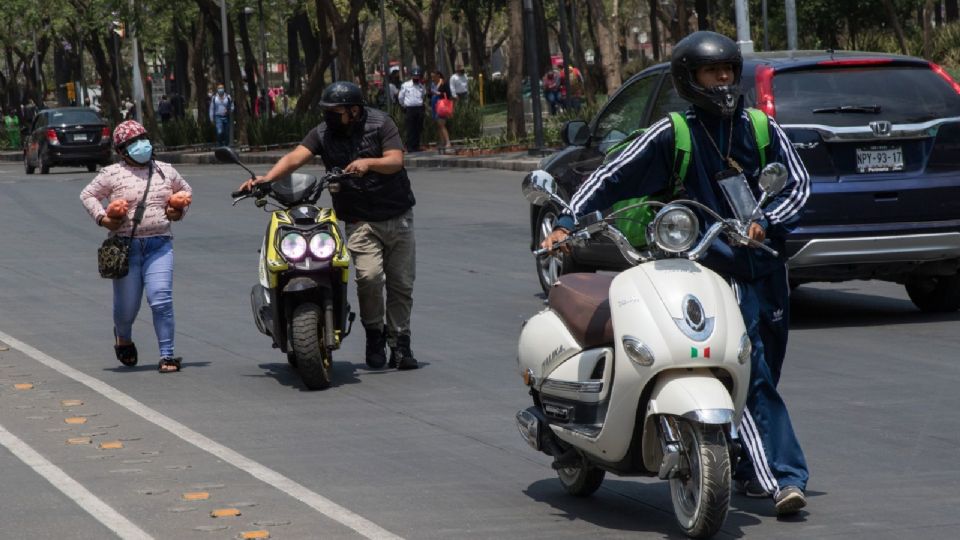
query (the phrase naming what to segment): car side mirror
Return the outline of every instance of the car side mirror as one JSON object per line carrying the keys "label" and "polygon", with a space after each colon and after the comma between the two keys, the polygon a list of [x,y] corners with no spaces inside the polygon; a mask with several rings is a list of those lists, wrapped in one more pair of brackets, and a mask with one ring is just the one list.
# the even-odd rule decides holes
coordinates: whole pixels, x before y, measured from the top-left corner
{"label": "car side mirror", "polygon": [[566,146],[582,146],[586,144],[589,138],[589,129],[587,123],[581,120],[573,120],[565,123],[561,131],[561,138]]}

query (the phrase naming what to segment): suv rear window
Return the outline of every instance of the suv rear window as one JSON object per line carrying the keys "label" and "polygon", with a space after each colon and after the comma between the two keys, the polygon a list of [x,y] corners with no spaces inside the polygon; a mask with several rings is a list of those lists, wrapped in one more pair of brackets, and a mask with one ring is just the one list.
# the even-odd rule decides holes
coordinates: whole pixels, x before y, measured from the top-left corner
{"label": "suv rear window", "polygon": [[[777,121],[783,124],[820,124],[834,126],[863,126],[874,120],[886,120],[895,124],[918,123],[938,118],[960,116],[960,97],[944,79],[926,66],[871,66],[867,67],[850,67],[791,71],[775,74],[773,85]],[[813,113],[814,109],[828,109],[842,106],[872,107],[879,106],[879,112],[829,112]]]}
{"label": "suv rear window", "polygon": [[91,124],[100,124],[104,123],[95,111],[72,110],[74,111],[51,112],[50,116],[49,125],[68,125]]}

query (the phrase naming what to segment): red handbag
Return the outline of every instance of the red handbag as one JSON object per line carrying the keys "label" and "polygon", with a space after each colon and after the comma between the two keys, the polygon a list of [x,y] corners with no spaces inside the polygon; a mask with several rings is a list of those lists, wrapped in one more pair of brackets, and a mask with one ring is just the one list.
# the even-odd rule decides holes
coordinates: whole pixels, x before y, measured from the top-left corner
{"label": "red handbag", "polygon": [[436,107],[436,113],[438,118],[447,119],[452,118],[454,111],[454,102],[444,94],[437,102]]}

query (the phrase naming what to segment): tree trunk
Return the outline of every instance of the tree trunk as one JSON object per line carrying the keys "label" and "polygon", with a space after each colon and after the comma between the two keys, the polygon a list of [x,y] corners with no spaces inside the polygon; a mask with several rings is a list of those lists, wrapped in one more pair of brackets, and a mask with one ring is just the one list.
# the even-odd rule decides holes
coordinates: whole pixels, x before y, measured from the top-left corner
{"label": "tree trunk", "polygon": [[256,57],[251,44],[248,28],[248,16],[242,12],[238,16],[238,29],[244,54],[244,70],[246,75],[247,87],[247,93],[252,98],[249,106],[251,110],[255,110],[256,96],[258,96],[257,80],[259,77],[258,65],[256,61]]}
{"label": "tree trunk", "polygon": [[[94,66],[101,83],[101,96],[100,103],[103,116],[115,123],[122,121],[122,116],[119,105],[119,100],[113,80],[114,72],[106,51],[112,48],[112,31],[107,30],[105,35],[92,32],[86,35],[84,41],[85,47],[90,53],[94,61]],[[102,44],[106,42],[107,48]]]}
{"label": "tree trunk", "polygon": [[[247,144],[248,139],[246,130],[250,114],[247,93],[244,87],[239,62],[239,56],[236,49],[235,34],[230,18],[228,16],[226,29],[227,37],[227,57],[230,64],[230,75],[234,108],[233,119],[235,123],[234,131],[236,142],[242,145]],[[222,54],[222,31],[220,23],[220,6],[217,0],[196,0],[199,9],[206,14],[206,21],[211,34],[218,45],[216,49]],[[217,64],[222,63],[223,56],[219,56]]]}
{"label": "tree trunk", "polygon": [[601,54],[601,67],[603,72],[606,88],[606,95],[611,95],[622,83],[620,72],[620,57],[618,49],[616,48],[615,35],[611,28],[609,19],[603,4],[602,0],[587,0],[596,35],[597,44]]}
{"label": "tree trunk", "polygon": [[[474,77],[481,73],[486,73],[487,58],[486,49],[486,40],[487,34],[484,28],[481,24],[481,13],[475,10],[464,10],[464,17],[470,51],[470,56],[471,72]],[[492,3],[490,7],[492,10]]]}
{"label": "tree trunk", "polygon": [[945,0],[945,18],[947,23],[956,22],[960,17],[960,2],[957,0]]}
{"label": "tree trunk", "polygon": [[570,21],[570,30],[573,40],[575,66],[578,67],[583,78],[586,102],[592,105],[595,103],[595,96],[597,87],[586,62],[584,49],[581,38],[581,30],[580,19],[577,6],[579,0],[569,0],[570,14],[568,21]]}
{"label": "tree trunk", "polygon": [[889,21],[895,32],[896,37],[900,47],[902,54],[907,55],[909,54],[904,33],[891,0],[882,0],[883,6],[887,14]]}
{"label": "tree trunk", "polygon": [[537,63],[541,73],[534,75],[539,78],[545,73],[548,68],[552,66],[549,45],[545,12],[542,0],[532,0],[537,50]]}
{"label": "tree trunk", "polygon": [[709,0],[695,0],[695,9],[697,13],[698,30],[702,31],[705,30],[712,30],[713,27],[710,15],[710,11]]}
{"label": "tree trunk", "polygon": [[523,17],[522,0],[508,0],[510,43],[508,50],[507,83],[507,137],[518,139],[526,136],[523,99],[522,95],[523,51]]}
{"label": "tree trunk", "polygon": [[649,0],[648,6],[649,10],[649,19],[651,31],[650,34],[650,41],[654,60],[659,63],[661,59],[660,48],[660,36],[658,20],[659,0]]}
{"label": "tree trunk", "polygon": [[932,50],[932,12],[934,8],[934,4],[933,0],[926,0],[923,9],[923,54],[925,58],[932,58],[933,55]]}
{"label": "tree trunk", "polygon": [[206,19],[206,13],[201,12],[199,21],[193,24],[193,39],[188,44],[189,69],[190,85],[193,90],[192,101],[197,113],[198,122],[208,121],[208,108],[207,93],[209,86],[206,76],[207,71],[204,66],[206,37],[207,24]]}
{"label": "tree trunk", "polygon": [[430,7],[429,12],[424,13],[421,7],[411,0],[393,0],[397,14],[411,23],[416,30],[414,42],[415,49],[414,56],[423,59],[418,64],[426,73],[436,68],[436,35],[439,18],[442,13],[446,0],[434,0],[429,3]]}

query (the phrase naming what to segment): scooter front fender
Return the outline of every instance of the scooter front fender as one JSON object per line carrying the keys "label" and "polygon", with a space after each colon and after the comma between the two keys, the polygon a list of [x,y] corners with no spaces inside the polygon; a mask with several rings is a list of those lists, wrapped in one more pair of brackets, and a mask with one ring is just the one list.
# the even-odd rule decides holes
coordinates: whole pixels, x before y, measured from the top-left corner
{"label": "scooter front fender", "polygon": [[707,369],[696,370],[671,370],[660,374],[651,393],[647,406],[644,422],[642,448],[645,467],[649,470],[658,470],[662,456],[662,452],[657,425],[659,416],[666,415],[685,418],[691,421],[703,424],[728,425],[740,423],[729,390]]}

